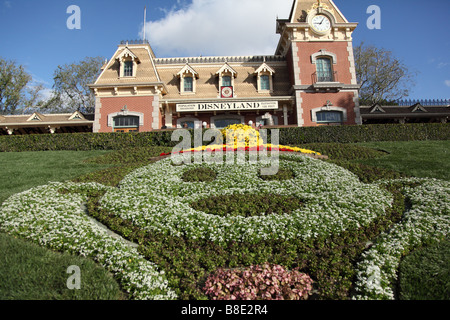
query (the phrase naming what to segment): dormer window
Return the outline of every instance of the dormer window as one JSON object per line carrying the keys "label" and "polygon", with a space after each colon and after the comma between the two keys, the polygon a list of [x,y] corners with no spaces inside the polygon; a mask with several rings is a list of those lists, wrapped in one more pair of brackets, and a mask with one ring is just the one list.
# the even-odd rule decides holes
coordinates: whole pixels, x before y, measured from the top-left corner
{"label": "dormer window", "polygon": [[273,92],[273,76],[275,73],[274,69],[269,66],[264,62],[255,72],[257,76],[257,84],[258,92],[261,93],[269,93]]}
{"label": "dormer window", "polygon": [[198,78],[198,74],[187,62],[186,65],[179,71],[177,75],[180,79],[180,93],[183,94],[192,94],[196,92],[196,81]]}
{"label": "dormer window", "polygon": [[133,75],[133,61],[125,61],[124,64],[124,77],[132,77]]}
{"label": "dormer window", "polygon": [[185,76],[187,77],[184,77],[184,92],[193,92],[193,77],[189,76]]}
{"label": "dormer window", "polygon": [[260,90],[262,91],[266,90],[266,91],[270,90],[270,80],[269,75],[261,75],[260,78]]}
{"label": "dormer window", "polygon": [[232,80],[231,76],[227,75],[226,76],[222,76],[222,86],[224,87],[228,87],[232,86]]}
{"label": "dormer window", "polygon": [[216,73],[217,76],[218,74],[219,80],[219,97],[224,98],[231,98],[235,97],[235,92],[234,80],[237,76],[237,72],[226,62]]}
{"label": "dormer window", "polygon": [[115,59],[119,60],[119,61],[120,66],[119,77],[123,78],[124,77],[136,77],[137,70],[137,66],[139,62],[139,60],[137,56],[127,47],[122,51],[122,53]]}

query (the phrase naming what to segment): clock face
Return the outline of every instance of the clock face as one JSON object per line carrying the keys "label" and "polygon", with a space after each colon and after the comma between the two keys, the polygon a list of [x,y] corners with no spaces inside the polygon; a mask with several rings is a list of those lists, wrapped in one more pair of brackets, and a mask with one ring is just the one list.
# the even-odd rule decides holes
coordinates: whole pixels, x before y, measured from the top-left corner
{"label": "clock face", "polygon": [[331,28],[331,22],[329,18],[324,15],[316,15],[312,20],[312,26],[315,31],[322,32],[326,32],[330,30]]}
{"label": "clock face", "polygon": [[222,87],[221,92],[222,97],[225,98],[229,98],[233,96],[233,88],[231,87]]}

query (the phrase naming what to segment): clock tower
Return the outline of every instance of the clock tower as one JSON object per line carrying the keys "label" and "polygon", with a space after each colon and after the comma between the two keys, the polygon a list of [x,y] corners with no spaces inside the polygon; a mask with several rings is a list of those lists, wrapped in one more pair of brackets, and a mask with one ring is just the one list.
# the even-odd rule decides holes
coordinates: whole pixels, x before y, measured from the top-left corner
{"label": "clock tower", "polygon": [[361,124],[361,118],[359,108],[359,85],[357,84],[353,51],[352,34],[358,23],[350,23],[339,10],[332,0],[294,0],[289,19],[277,19],[277,32],[281,37],[275,55],[281,55],[286,57],[289,67],[292,90],[295,97],[295,110],[298,126],[306,126],[351,124]]}

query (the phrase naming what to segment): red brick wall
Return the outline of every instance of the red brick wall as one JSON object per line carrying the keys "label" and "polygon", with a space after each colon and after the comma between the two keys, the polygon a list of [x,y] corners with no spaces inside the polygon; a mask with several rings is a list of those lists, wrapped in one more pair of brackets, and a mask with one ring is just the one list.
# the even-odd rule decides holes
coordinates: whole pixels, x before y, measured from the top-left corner
{"label": "red brick wall", "polygon": [[312,76],[316,71],[316,65],[312,63],[311,56],[323,49],[324,50],[336,54],[338,63],[333,65],[333,71],[337,71],[338,81],[345,84],[351,84],[352,77],[350,71],[350,63],[348,59],[349,55],[348,49],[348,43],[344,41],[345,42],[309,42],[305,43],[301,42],[297,43],[300,62],[300,76],[302,84],[312,84]]}
{"label": "red brick wall", "polygon": [[[152,117],[154,96],[142,96],[140,97],[115,97],[101,98],[101,107],[100,111],[101,115],[100,122],[100,128],[99,132],[112,132],[113,128],[108,126],[108,114],[120,112],[126,104],[130,112],[139,112],[144,114],[144,125],[139,128],[140,132],[151,131],[153,130],[152,127],[153,118]],[[161,126],[161,114],[160,117],[158,130]]]}
{"label": "red brick wall", "polygon": [[356,124],[355,118],[356,116],[355,111],[354,113],[355,104],[353,100],[354,96],[353,92],[324,93],[309,93],[303,92],[301,96],[303,100],[302,104],[303,112],[304,126],[317,126],[317,123],[311,121],[311,110],[320,107],[325,106],[328,100],[332,103],[332,106],[337,107],[342,107],[347,109],[347,120],[344,124],[348,125],[352,125]]}
{"label": "red brick wall", "polygon": [[[330,42],[300,42],[296,43],[298,52],[299,62],[300,74],[295,76],[300,78],[302,85],[306,85],[313,84],[313,75],[316,71],[316,65],[312,63],[311,59],[312,55],[322,50],[335,54],[337,59],[337,63],[333,65],[333,71],[337,72],[337,81],[341,83],[348,84],[352,84],[352,75],[350,69],[348,46],[348,42]],[[353,92],[339,92],[301,92],[304,126],[317,126],[317,123],[311,121],[311,110],[320,107],[325,106],[328,100],[331,102],[333,107],[342,107],[347,109],[347,121],[343,124],[351,125],[356,124],[354,110],[355,106]]]}

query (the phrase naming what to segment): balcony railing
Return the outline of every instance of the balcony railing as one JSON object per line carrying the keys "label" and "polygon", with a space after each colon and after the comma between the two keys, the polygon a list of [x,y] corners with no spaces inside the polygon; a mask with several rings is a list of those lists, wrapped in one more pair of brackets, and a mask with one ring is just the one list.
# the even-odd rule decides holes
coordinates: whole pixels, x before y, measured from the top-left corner
{"label": "balcony railing", "polygon": [[313,73],[312,78],[313,83],[328,82],[338,82],[338,76],[337,71],[333,72],[317,72]]}

